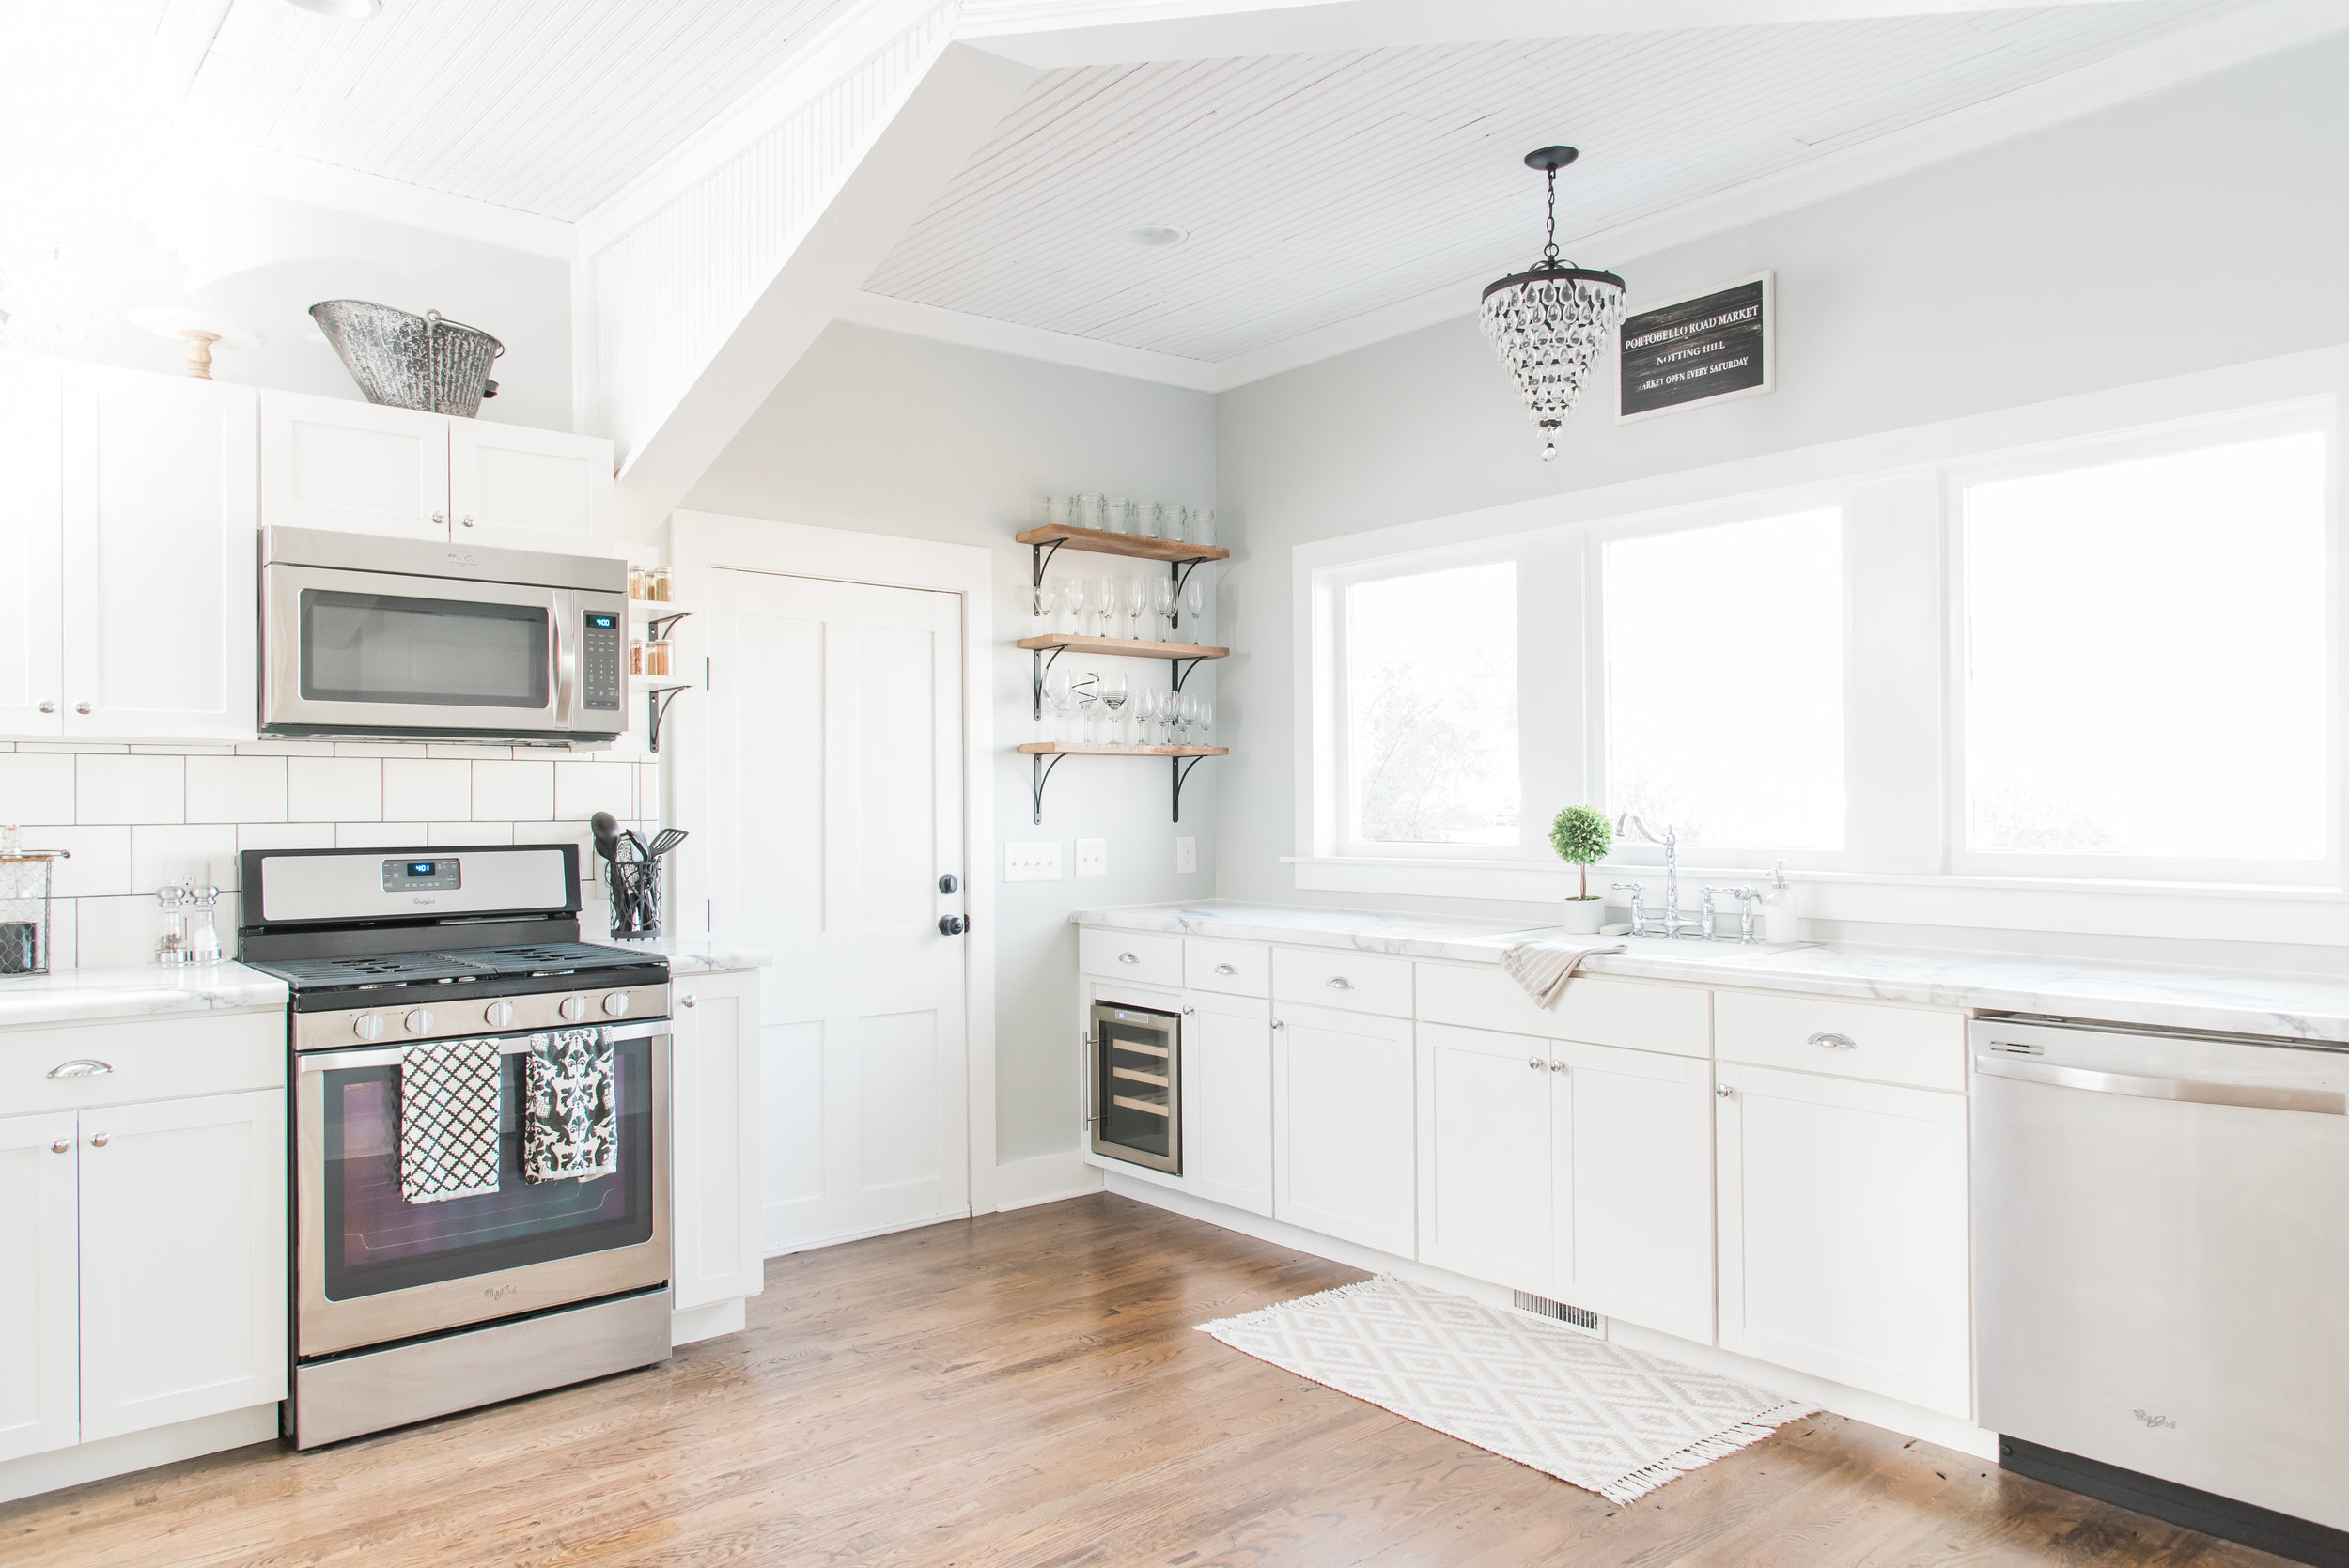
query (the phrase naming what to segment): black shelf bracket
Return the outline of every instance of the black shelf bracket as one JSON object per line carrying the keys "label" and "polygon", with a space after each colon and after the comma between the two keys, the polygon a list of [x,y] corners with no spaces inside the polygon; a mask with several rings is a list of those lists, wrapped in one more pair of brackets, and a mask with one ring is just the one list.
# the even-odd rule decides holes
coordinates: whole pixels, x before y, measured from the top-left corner
{"label": "black shelf bracket", "polygon": [[670,629],[676,623],[691,616],[692,612],[682,612],[665,615],[647,616],[647,629],[651,640],[661,640],[667,638]]}
{"label": "black shelf bracket", "polygon": [[1187,757],[1171,757],[1173,788],[1172,810],[1172,821],[1180,824],[1180,803],[1183,787],[1190,773],[1202,762],[1208,759],[1205,756]]}
{"label": "black shelf bracket", "polygon": [[1042,821],[1042,806],[1046,784],[1051,773],[1069,753],[1032,753],[1034,823],[1040,826]]}
{"label": "black shelf bracket", "polygon": [[1042,613],[1041,584],[1051,558],[1066,541],[1054,540],[1032,544],[1032,613],[1039,617]]}
{"label": "black shelf bracket", "polygon": [[684,684],[645,689],[648,704],[648,752],[659,753],[661,732],[666,714],[677,694],[689,687]]}
{"label": "black shelf bracket", "polygon": [[1202,663],[1206,661],[1204,656],[1197,657],[1170,659],[1172,689],[1178,692],[1182,690],[1188,676]]}

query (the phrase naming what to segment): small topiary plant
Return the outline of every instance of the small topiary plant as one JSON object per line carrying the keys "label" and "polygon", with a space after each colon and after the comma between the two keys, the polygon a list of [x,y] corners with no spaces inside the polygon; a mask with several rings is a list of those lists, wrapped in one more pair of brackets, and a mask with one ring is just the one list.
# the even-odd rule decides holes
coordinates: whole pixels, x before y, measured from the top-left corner
{"label": "small topiary plant", "polygon": [[1590,899],[1587,879],[1588,867],[1603,859],[1612,846],[1612,829],[1607,817],[1594,807],[1574,804],[1562,809],[1554,818],[1549,838],[1559,858],[1579,867],[1579,901]]}

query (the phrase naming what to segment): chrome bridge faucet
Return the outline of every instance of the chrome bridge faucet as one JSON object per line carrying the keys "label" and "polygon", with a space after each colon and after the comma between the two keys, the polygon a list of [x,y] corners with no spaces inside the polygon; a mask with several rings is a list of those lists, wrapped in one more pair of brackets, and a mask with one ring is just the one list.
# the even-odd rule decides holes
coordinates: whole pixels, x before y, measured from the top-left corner
{"label": "chrome bridge faucet", "polygon": [[1661,917],[1647,914],[1644,905],[1644,889],[1638,883],[1615,882],[1611,888],[1630,894],[1633,935],[1717,940],[1715,897],[1729,896],[1739,900],[1740,943],[1757,942],[1755,913],[1761,895],[1751,887],[1702,888],[1699,914],[1686,918],[1680,912],[1677,878],[1677,832],[1670,824],[1660,838],[1638,816],[1626,811],[1619,816],[1616,832],[1662,846],[1664,852],[1665,908]]}

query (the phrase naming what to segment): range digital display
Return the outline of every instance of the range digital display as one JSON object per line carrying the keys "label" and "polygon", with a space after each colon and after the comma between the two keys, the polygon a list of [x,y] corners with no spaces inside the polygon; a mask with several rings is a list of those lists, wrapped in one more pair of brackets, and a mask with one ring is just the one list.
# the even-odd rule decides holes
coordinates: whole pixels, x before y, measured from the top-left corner
{"label": "range digital display", "polygon": [[387,860],[381,862],[383,891],[387,893],[415,893],[455,891],[461,886],[461,860],[455,856],[428,860]]}

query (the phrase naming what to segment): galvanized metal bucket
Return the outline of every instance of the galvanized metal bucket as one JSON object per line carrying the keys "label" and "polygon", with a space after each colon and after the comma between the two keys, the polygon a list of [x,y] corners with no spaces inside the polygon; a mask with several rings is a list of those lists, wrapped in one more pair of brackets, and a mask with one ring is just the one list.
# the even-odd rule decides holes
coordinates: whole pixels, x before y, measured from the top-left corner
{"label": "galvanized metal bucket", "polygon": [[444,318],[435,310],[420,316],[378,303],[353,300],[332,300],[315,303],[309,311],[367,399],[373,403],[474,418],[482,398],[496,396],[496,383],[489,376],[504,346],[487,332]]}

